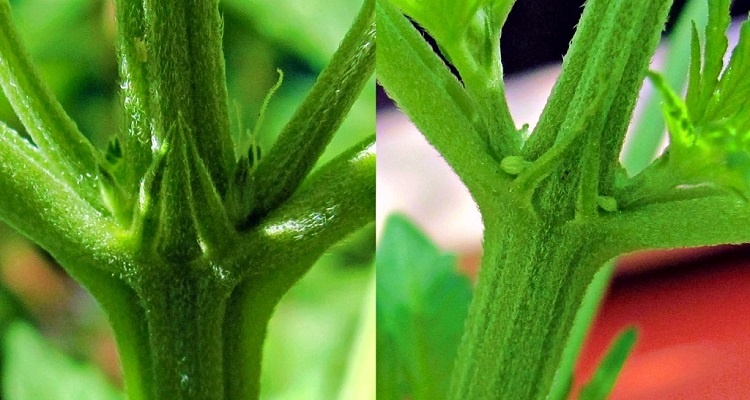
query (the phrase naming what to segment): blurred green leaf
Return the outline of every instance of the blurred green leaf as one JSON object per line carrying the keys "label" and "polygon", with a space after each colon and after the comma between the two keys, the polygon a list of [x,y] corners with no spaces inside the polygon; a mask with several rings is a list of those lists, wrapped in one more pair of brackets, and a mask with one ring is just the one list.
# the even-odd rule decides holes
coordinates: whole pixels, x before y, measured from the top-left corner
{"label": "blurred green leaf", "polygon": [[377,365],[378,399],[402,399],[407,395],[413,400],[443,398],[447,393],[453,365],[472,294],[469,280],[457,272],[455,256],[441,253],[418,229],[402,216],[392,216],[388,221],[376,256],[377,272]]}
{"label": "blurred green leaf", "polygon": [[408,16],[425,28],[441,45],[446,46],[462,39],[469,26],[474,15],[480,7],[481,3],[479,0],[460,1],[446,0],[429,1],[421,0],[391,0],[392,3]]}
{"label": "blurred green leaf", "polygon": [[591,380],[583,388],[579,396],[579,400],[602,400],[607,399],[622,368],[637,338],[637,333],[635,329],[631,327],[622,332],[615,340],[605,357],[599,365]]}
{"label": "blurred green leaf", "polygon": [[[363,296],[367,291],[372,272],[372,259],[358,253],[372,252],[373,231],[366,229],[333,248],[284,296],[271,320],[265,346],[262,374],[262,388],[261,399],[276,400],[321,399],[332,399],[336,396],[348,367],[349,352],[356,334],[357,323],[361,317]],[[352,252],[363,258],[359,265],[347,252]],[[355,237],[365,243],[354,242]]]}
{"label": "blurred green leaf", "polygon": [[10,400],[78,400],[83,399],[112,400],[121,400],[125,397],[111,386],[100,372],[92,366],[80,364],[70,359],[51,346],[30,326],[24,323],[16,323],[9,328],[4,341],[4,353],[3,397]]}
{"label": "blurred green leaf", "polygon": [[376,301],[375,276],[374,270],[366,292],[362,311],[356,336],[349,353],[346,373],[338,396],[338,400],[376,400],[376,376],[375,372],[376,356],[376,322],[375,307]]}
{"label": "blurred green leaf", "polygon": [[584,296],[581,306],[578,310],[558,368],[555,374],[553,385],[548,396],[548,400],[567,400],[572,384],[575,365],[580,353],[583,344],[595,316],[605,295],[615,268],[615,261],[611,260],[602,267],[595,275]]}
{"label": "blurred green leaf", "polygon": [[265,35],[272,38],[320,68],[327,63],[330,56],[335,50],[347,31],[348,23],[353,20],[363,2],[357,0],[280,0],[271,2],[262,0],[224,0],[224,6],[229,7],[244,15],[255,23],[260,31]]}

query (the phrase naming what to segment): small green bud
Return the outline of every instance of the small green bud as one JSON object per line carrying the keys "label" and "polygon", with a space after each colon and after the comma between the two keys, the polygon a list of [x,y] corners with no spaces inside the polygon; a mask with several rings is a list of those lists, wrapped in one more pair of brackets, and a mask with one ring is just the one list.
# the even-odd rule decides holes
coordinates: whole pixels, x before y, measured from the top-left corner
{"label": "small green bud", "polygon": [[503,171],[511,175],[515,176],[520,174],[525,171],[528,167],[533,164],[529,161],[525,160],[522,156],[507,156],[501,160],[500,166]]}
{"label": "small green bud", "polygon": [[130,198],[118,183],[114,175],[105,167],[99,164],[98,169],[99,177],[98,181],[100,193],[100,198],[104,206],[117,221],[123,226],[129,226],[132,216],[132,202]]}
{"label": "small green bud", "polygon": [[597,196],[597,203],[600,208],[605,211],[610,212],[614,212],[618,210],[618,205],[616,199],[610,196]]}
{"label": "small green bud", "polygon": [[224,203],[229,220],[237,227],[242,226],[252,211],[255,200],[251,176],[252,165],[248,157],[242,157],[238,162],[224,198]]}

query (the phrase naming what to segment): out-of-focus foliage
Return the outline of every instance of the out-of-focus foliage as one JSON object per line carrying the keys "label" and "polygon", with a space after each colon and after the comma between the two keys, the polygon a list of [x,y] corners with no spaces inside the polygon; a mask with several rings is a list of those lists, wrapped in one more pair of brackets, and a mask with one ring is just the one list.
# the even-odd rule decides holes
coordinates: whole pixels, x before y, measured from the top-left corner
{"label": "out-of-focus foliage", "polygon": [[[352,265],[347,268],[342,265],[341,255],[333,253],[322,258],[309,274],[288,293],[271,322],[263,361],[262,398],[279,400],[314,399],[335,399],[348,367],[349,352],[353,342],[372,272],[370,259],[368,264]],[[351,249],[336,248],[336,253],[349,251],[357,244],[348,242],[340,246]],[[364,233],[372,240],[372,230],[365,229]]]}
{"label": "out-of-focus foliage", "polygon": [[442,253],[406,217],[395,215],[388,220],[377,253],[377,289],[378,293],[377,314],[377,359],[378,399],[399,400],[407,397],[415,399],[430,399],[443,398],[447,392],[455,358],[472,295],[472,291],[468,278],[457,273],[455,256]]}
{"label": "out-of-focus foliage", "polygon": [[3,344],[5,349],[4,356],[5,369],[2,378],[3,397],[10,400],[75,400],[79,399],[120,400],[125,397],[110,385],[97,369],[89,365],[80,364],[69,358],[45,342],[44,338],[30,326],[24,323],[15,323],[8,329]]}

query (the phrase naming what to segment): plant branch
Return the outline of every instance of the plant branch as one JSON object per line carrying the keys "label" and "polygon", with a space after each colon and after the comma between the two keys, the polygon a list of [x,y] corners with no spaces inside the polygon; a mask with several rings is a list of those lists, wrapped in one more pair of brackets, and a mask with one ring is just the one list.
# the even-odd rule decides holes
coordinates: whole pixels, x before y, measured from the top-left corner
{"label": "plant branch", "polygon": [[[569,51],[565,58],[562,74],[558,80],[537,126],[524,149],[525,159],[535,160],[567,135],[582,131],[579,127],[583,124],[598,134],[587,142],[602,141],[600,149],[603,164],[602,173],[608,178],[615,169],[610,165],[616,160],[648,62],[659,38],[671,0],[652,0],[646,7],[640,3],[624,1],[594,0],[588,3]],[[591,103],[596,103],[595,112],[591,112]]]}
{"label": "plant branch", "polygon": [[[619,166],[618,154],[649,59],[663,26],[670,0],[652,0],[646,7],[635,1],[610,2],[606,0],[594,0],[589,2],[572,48],[551,99],[544,111],[539,124],[527,143],[527,160],[537,160],[526,173],[521,175],[519,183],[538,192],[537,208],[545,208],[564,219],[574,215],[586,217],[596,214],[600,186],[610,187]],[[596,40],[589,44],[576,38],[587,39],[591,33],[587,29],[596,30]],[[590,53],[576,50],[581,44],[593,46]],[[581,71],[567,72],[567,68],[578,67]],[[588,19],[595,19],[599,25],[590,25]],[[568,96],[564,101],[556,98],[563,95]],[[541,188],[533,187],[538,180]],[[549,174],[548,180],[539,181]],[[587,57],[577,61],[575,57]],[[571,78],[567,74],[579,74]],[[596,12],[588,12],[589,7]]]}
{"label": "plant branch", "polygon": [[[110,273],[93,268],[87,268],[84,276],[75,276],[91,293],[105,313],[113,331],[117,345],[128,400],[154,400],[154,387],[145,312],[136,293],[121,280],[114,277]],[[61,260],[67,265],[67,260]]]}
{"label": "plant branch", "polygon": [[150,98],[149,106],[154,126],[152,149],[160,147],[170,133],[183,119],[199,147],[202,160],[206,165],[219,192],[223,193],[234,162],[234,152],[229,131],[226,92],[223,76],[223,62],[221,58],[221,21],[216,0],[191,0],[179,2],[144,1],[145,40],[141,46],[145,46],[147,61],[146,66]]}
{"label": "plant branch", "polygon": [[127,161],[129,175],[127,185],[128,191],[132,193],[136,191],[140,179],[145,173],[151,163],[152,155],[152,128],[149,122],[150,96],[149,92],[150,88],[147,69],[148,54],[145,42],[146,29],[143,0],[117,0],[116,5],[116,16],[118,32],[118,53],[121,84],[121,100],[123,109],[124,129],[123,134],[124,156]]}
{"label": "plant branch", "polygon": [[0,124],[0,193],[0,218],[50,252],[54,257],[79,260],[66,266],[72,274],[83,274],[84,264],[93,264],[113,272],[121,272],[121,266],[113,264],[110,256],[121,249],[119,238],[121,230],[100,212],[94,209],[76,193],[65,181],[49,172],[51,167],[47,162],[38,149],[5,125]]}
{"label": "plant branch", "polygon": [[747,224],[750,213],[750,204],[733,195],[706,197],[652,204],[632,210],[601,217],[600,223],[608,230],[609,241],[619,245],[619,252],[624,253],[644,249],[658,249],[737,244],[750,242],[750,230]]}
{"label": "plant branch", "polygon": [[189,0],[185,16],[191,24],[187,30],[192,68],[192,85],[195,102],[194,141],[199,144],[197,148],[203,162],[209,171],[219,194],[225,193],[229,178],[229,172],[233,169],[235,162],[234,144],[231,139],[224,57],[222,48],[223,22],[218,6],[219,0]]}
{"label": "plant branch", "polygon": [[375,66],[375,29],[374,0],[367,0],[354,23],[327,67],[323,71],[303,103],[283,129],[279,137],[267,156],[261,159],[254,173],[257,203],[251,215],[251,220],[259,220],[288,198],[306,177],[342,122],[367,81],[372,74]]}
{"label": "plant branch", "polygon": [[[223,329],[224,341],[224,366],[225,386],[224,391],[227,399],[240,400],[255,400],[259,398],[260,387],[261,362],[268,323],[276,306],[285,292],[286,282],[280,284],[264,277],[254,277],[244,281],[233,291],[227,302]],[[281,279],[284,274],[278,274],[276,279]]]}
{"label": "plant branch", "polygon": [[659,42],[670,7],[671,0],[658,0],[649,2],[645,5],[639,7],[645,9],[639,29],[629,47],[631,50],[621,77],[616,87],[614,98],[608,112],[601,136],[601,149],[599,153],[599,182],[598,193],[611,194],[615,184],[615,177],[621,166],[619,158],[626,133],[630,124],[637,97],[648,69],[649,62]]}
{"label": "plant branch", "polygon": [[[509,155],[518,155],[521,149],[522,139],[516,128],[506,99],[504,86],[502,65],[500,55],[500,30],[505,21],[506,12],[501,12],[502,21],[495,21],[493,16],[485,14],[484,26],[489,28],[482,34],[486,35],[486,41],[482,45],[474,44],[480,54],[485,56],[478,59],[472,52],[467,40],[461,40],[454,46],[444,47],[449,53],[450,61],[458,70],[467,92],[471,97],[483,120],[482,133],[491,149],[493,157],[498,160]],[[509,12],[513,2],[508,2],[504,6]]]}
{"label": "plant branch", "polygon": [[[275,268],[294,263],[301,259],[315,260],[322,252],[345,236],[373,221],[375,210],[375,148],[374,135],[345,152],[316,171],[293,196],[263,220],[261,224],[242,239],[247,248],[240,252],[244,257],[252,255],[257,258],[257,246],[261,246],[263,252],[273,256],[273,260],[249,266],[253,268]],[[283,274],[301,276],[305,271],[294,271],[282,270]],[[239,268],[246,270],[248,265],[240,263]],[[238,271],[239,276],[245,273]]]}
{"label": "plant branch", "polygon": [[533,133],[526,142],[523,151],[524,158],[531,161],[536,160],[556,143],[556,137],[567,115],[569,110],[575,110],[572,100],[583,77],[584,70],[600,40],[599,35],[605,15],[612,2],[607,0],[589,1],[577,26],[576,32],[569,49],[564,58],[561,74],[558,78]]}
{"label": "plant branch", "polygon": [[67,115],[50,90],[42,80],[19,40],[12,21],[10,5],[7,0],[0,0],[0,85],[13,108],[41,153],[50,161],[64,178],[79,194],[96,207],[100,204],[98,200],[99,193],[95,175],[98,154],[87,139],[79,131],[75,124]]}
{"label": "plant branch", "polygon": [[488,191],[499,182],[508,181],[508,176],[500,172],[499,163],[492,158],[488,146],[475,127],[477,111],[465,90],[405,17],[386,0],[377,0],[378,46],[377,78],[389,94],[411,119],[429,141],[445,158],[475,196]]}
{"label": "plant branch", "polygon": [[242,280],[232,293],[227,303],[227,315],[224,324],[226,393],[231,399],[256,399],[259,391],[260,362],[267,324],[275,306],[281,298],[327,248],[374,219],[375,209],[375,151],[373,136],[328,163],[310,177],[300,189],[285,203],[266,218],[261,225],[245,235],[240,258],[228,263],[235,268],[229,273]]}

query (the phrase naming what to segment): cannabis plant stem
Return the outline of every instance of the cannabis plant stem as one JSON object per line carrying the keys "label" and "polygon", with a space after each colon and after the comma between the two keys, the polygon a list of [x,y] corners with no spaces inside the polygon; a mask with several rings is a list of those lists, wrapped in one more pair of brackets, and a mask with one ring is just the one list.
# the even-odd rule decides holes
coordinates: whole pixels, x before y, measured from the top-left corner
{"label": "cannabis plant stem", "polygon": [[[346,234],[372,220],[375,206],[375,140],[372,136],[322,167],[308,179],[304,186],[292,196],[282,209],[270,215],[261,230],[268,239],[264,241],[249,239],[243,253],[252,254],[263,250],[274,257],[267,259],[256,259],[252,261],[262,264],[286,266],[283,270],[268,269],[264,276],[253,276],[236,287],[228,301],[225,323],[225,370],[227,386],[232,398],[245,399],[257,398],[259,392],[260,358],[267,323],[274,306],[281,297],[310,266],[326,246],[308,247],[305,243],[310,242],[333,244]],[[331,199],[325,194],[335,190],[343,195]],[[295,247],[289,245],[296,242]]]}
{"label": "cannabis plant stem", "polygon": [[485,241],[494,245],[486,247],[478,280],[482,283],[476,289],[466,326],[465,338],[460,349],[449,399],[485,399],[512,396],[508,398],[541,399],[546,396],[573,321],[576,309],[570,304],[579,304],[594,273],[610,256],[602,252],[596,240],[581,242],[580,237],[597,237],[584,225],[571,225],[558,229],[546,226],[532,214],[507,217],[517,229],[510,235],[504,225],[488,222],[485,227]]}
{"label": "cannabis plant stem", "polygon": [[225,304],[228,291],[219,281],[212,285],[203,275],[201,269],[189,270],[174,269],[175,274],[166,281],[162,275],[150,280],[155,284],[147,290],[149,297],[144,300],[147,305],[146,319],[148,323],[153,375],[156,398],[161,399],[171,398],[178,393],[184,399],[224,398],[222,354],[222,328]]}
{"label": "cannabis plant stem", "polygon": [[[377,72],[382,84],[463,179],[482,212],[485,229],[482,266],[451,384],[449,399],[483,399],[490,398],[543,399],[548,394],[579,304],[598,267],[624,249],[621,242],[607,240],[608,226],[598,223],[605,218],[597,204],[601,195],[614,192],[616,160],[648,62],[658,40],[669,6],[669,0],[635,1],[589,0],[561,75],[540,121],[521,153],[530,165],[522,171],[504,175],[496,160],[485,160],[491,150],[474,141],[480,137],[472,122],[477,119],[472,113],[487,113],[484,104],[467,105],[447,70],[434,56],[404,18],[385,0],[378,2],[380,48]],[[425,87],[435,88],[427,98],[423,93]],[[515,132],[492,132],[512,136]]]}
{"label": "cannabis plant stem", "polygon": [[[191,0],[178,2],[140,1],[145,25],[145,37],[123,38],[141,44],[141,51],[145,50],[146,76],[148,81],[150,97],[149,103],[151,114],[156,116],[153,135],[160,142],[167,140],[168,132],[177,127],[179,118],[183,118],[191,130],[202,157],[220,194],[226,189],[227,174],[235,159],[230,135],[221,40],[221,17],[215,0]],[[118,24],[138,23],[141,21],[118,21]]]}
{"label": "cannabis plant stem", "polygon": [[[670,151],[636,177],[627,177],[618,158],[636,99],[671,5],[671,0],[588,0],[556,85],[536,127],[518,155],[482,143],[482,128],[475,123],[504,113],[502,101],[494,109],[471,94],[477,84],[466,78],[462,87],[393,3],[433,34],[441,48],[449,47],[437,33],[451,30],[457,17],[446,11],[474,12],[451,3],[420,1],[378,0],[379,48],[377,74],[384,87],[463,180],[480,208],[485,229],[482,264],[447,397],[452,400],[537,399],[566,397],[571,361],[563,351],[587,287],[603,263],[617,255],[645,248],[667,248],[744,242],[749,239],[747,189],[747,124],[742,101],[726,96],[727,91],[744,89],[739,80],[750,50],[750,24],[743,26],[740,42],[725,72],[719,80],[726,43],[723,31],[729,24],[729,0],[710,1],[704,63],[697,39],[693,43],[687,106],[662,83],[657,85],[664,96],[671,141]],[[512,135],[504,143],[520,139],[501,127],[490,135]],[[464,78],[468,76],[460,58],[450,57]],[[633,336],[627,336],[614,360],[622,357]],[[499,0],[480,3],[486,7],[511,3]],[[720,124],[735,120],[739,126]],[[487,7],[474,17],[488,13]],[[417,381],[403,385],[418,387]]]}

